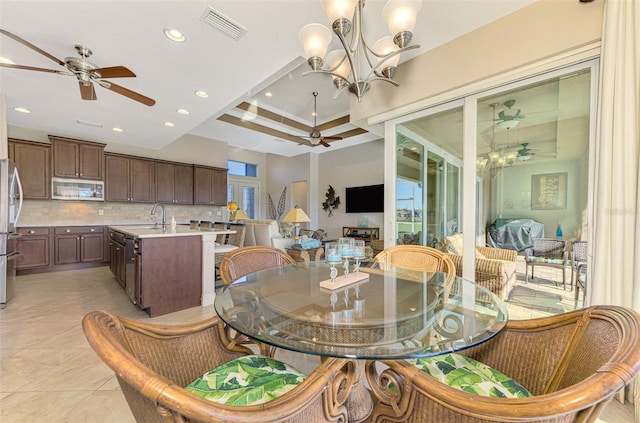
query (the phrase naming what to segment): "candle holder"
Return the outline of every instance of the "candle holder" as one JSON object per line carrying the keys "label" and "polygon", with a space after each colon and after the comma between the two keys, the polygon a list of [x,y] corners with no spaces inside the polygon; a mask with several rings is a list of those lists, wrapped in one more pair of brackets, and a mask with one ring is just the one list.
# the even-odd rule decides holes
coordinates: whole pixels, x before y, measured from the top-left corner
{"label": "candle holder", "polygon": [[338,242],[341,256],[345,260],[343,265],[344,269],[344,277],[347,278],[349,274],[349,259],[354,257],[354,241],[352,238],[342,237],[344,238],[339,238]]}
{"label": "candle holder", "polygon": [[332,283],[334,283],[338,273],[338,271],[335,267],[337,263],[342,263],[342,256],[340,252],[339,244],[334,242],[326,243],[325,257],[327,261],[330,265],[330,275]]}

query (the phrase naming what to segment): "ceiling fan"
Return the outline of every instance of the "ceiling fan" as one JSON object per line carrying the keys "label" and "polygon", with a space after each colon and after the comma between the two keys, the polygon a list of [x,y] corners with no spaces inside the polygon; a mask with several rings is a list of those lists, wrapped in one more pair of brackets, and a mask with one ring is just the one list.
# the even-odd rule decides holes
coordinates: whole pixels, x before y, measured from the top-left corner
{"label": "ceiling fan", "polygon": [[312,129],[308,136],[299,136],[299,138],[302,138],[305,142],[311,146],[315,146],[319,144],[329,148],[330,144],[326,140],[342,140],[344,137],[336,136],[323,136],[320,132],[317,127],[317,98],[318,92],[313,91],[314,101],[314,110],[313,114],[314,118],[314,124]]}
{"label": "ceiling fan", "polygon": [[517,159],[523,161],[529,160],[532,156],[536,155],[545,156],[552,156],[554,157],[558,154],[550,152],[546,152],[536,149],[532,149],[528,147],[530,143],[520,143],[521,148],[516,151],[517,155],[516,156]]}
{"label": "ceiling fan", "polygon": [[1,28],[0,33],[24,45],[64,67],[66,70],[58,70],[7,63],[0,62],[0,66],[9,68],[52,73],[70,76],[74,76],[78,79],[81,97],[84,100],[97,100],[94,83],[104,88],[139,102],[148,106],[154,106],[155,100],[128,89],[105,80],[103,78],[137,77],[132,71],[123,66],[103,67],[99,67],[87,60],[92,54],[91,49],[81,45],[76,45],[75,48],[80,57],[67,57],[63,61],[48,53],[18,36]]}

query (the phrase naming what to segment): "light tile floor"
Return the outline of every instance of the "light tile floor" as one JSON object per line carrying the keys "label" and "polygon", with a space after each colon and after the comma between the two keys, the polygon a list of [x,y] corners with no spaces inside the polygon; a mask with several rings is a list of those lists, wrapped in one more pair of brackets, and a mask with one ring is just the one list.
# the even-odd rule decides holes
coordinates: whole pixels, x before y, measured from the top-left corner
{"label": "light tile floor", "polygon": [[[103,309],[135,319],[167,323],[174,323],[200,320],[214,313],[213,307],[199,307],[151,319],[133,305],[109,272],[108,267],[51,273],[18,277],[13,298],[5,309],[0,311],[0,419],[1,423],[26,422],[31,423],[58,422],[125,423],[134,421],[113,374],[96,356],[85,340],[80,323],[83,316],[89,311]],[[553,269],[538,273],[544,278],[524,285],[524,272],[519,272],[519,280],[516,285],[534,289],[540,293],[540,303],[534,298],[531,304],[510,304],[510,318],[529,318],[544,314],[539,309],[541,305],[569,310],[573,308],[573,293],[554,286],[551,279],[559,277]],[[622,423],[633,422],[633,405],[612,401],[598,421],[605,423]],[[292,354],[291,360],[304,372],[316,365],[313,358]],[[563,295],[559,303],[550,295]]]}

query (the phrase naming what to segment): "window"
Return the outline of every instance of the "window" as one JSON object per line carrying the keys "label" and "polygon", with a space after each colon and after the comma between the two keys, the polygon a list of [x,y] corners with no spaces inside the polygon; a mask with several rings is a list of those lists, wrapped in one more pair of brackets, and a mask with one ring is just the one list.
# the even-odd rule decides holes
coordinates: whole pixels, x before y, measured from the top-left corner
{"label": "window", "polygon": [[241,162],[230,160],[228,160],[228,174],[231,175],[244,176],[253,177],[257,177],[257,165]]}

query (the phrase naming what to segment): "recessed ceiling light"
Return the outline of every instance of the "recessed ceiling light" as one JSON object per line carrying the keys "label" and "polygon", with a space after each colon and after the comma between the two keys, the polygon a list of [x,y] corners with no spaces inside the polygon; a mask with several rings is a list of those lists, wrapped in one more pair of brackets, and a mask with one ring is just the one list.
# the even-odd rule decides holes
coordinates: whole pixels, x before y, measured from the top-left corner
{"label": "recessed ceiling light", "polygon": [[28,114],[32,112],[28,109],[23,107],[14,107],[14,110],[17,112]]}
{"label": "recessed ceiling light", "polygon": [[186,41],[186,37],[180,31],[173,29],[165,29],[164,32],[165,36],[171,40],[175,42],[182,43]]}
{"label": "recessed ceiling light", "polygon": [[267,92],[266,91],[265,96],[270,98],[271,97],[273,96],[272,92]]}
{"label": "recessed ceiling light", "polygon": [[113,126],[112,131],[121,133],[122,131],[123,133],[123,129],[118,127],[114,127]]}
{"label": "recessed ceiling light", "polygon": [[0,63],[6,64],[15,65],[15,62],[7,58],[1,57],[0,58]]}
{"label": "recessed ceiling light", "polygon": [[185,109],[177,109],[177,112],[182,115],[189,115],[189,111]]}
{"label": "recessed ceiling light", "polygon": [[174,123],[167,121],[168,122],[164,122],[164,125],[167,127],[174,127],[175,125]]}
{"label": "recessed ceiling light", "polygon": [[205,91],[197,90],[199,91],[195,91],[195,95],[201,98],[208,98],[208,93],[205,92]]}

